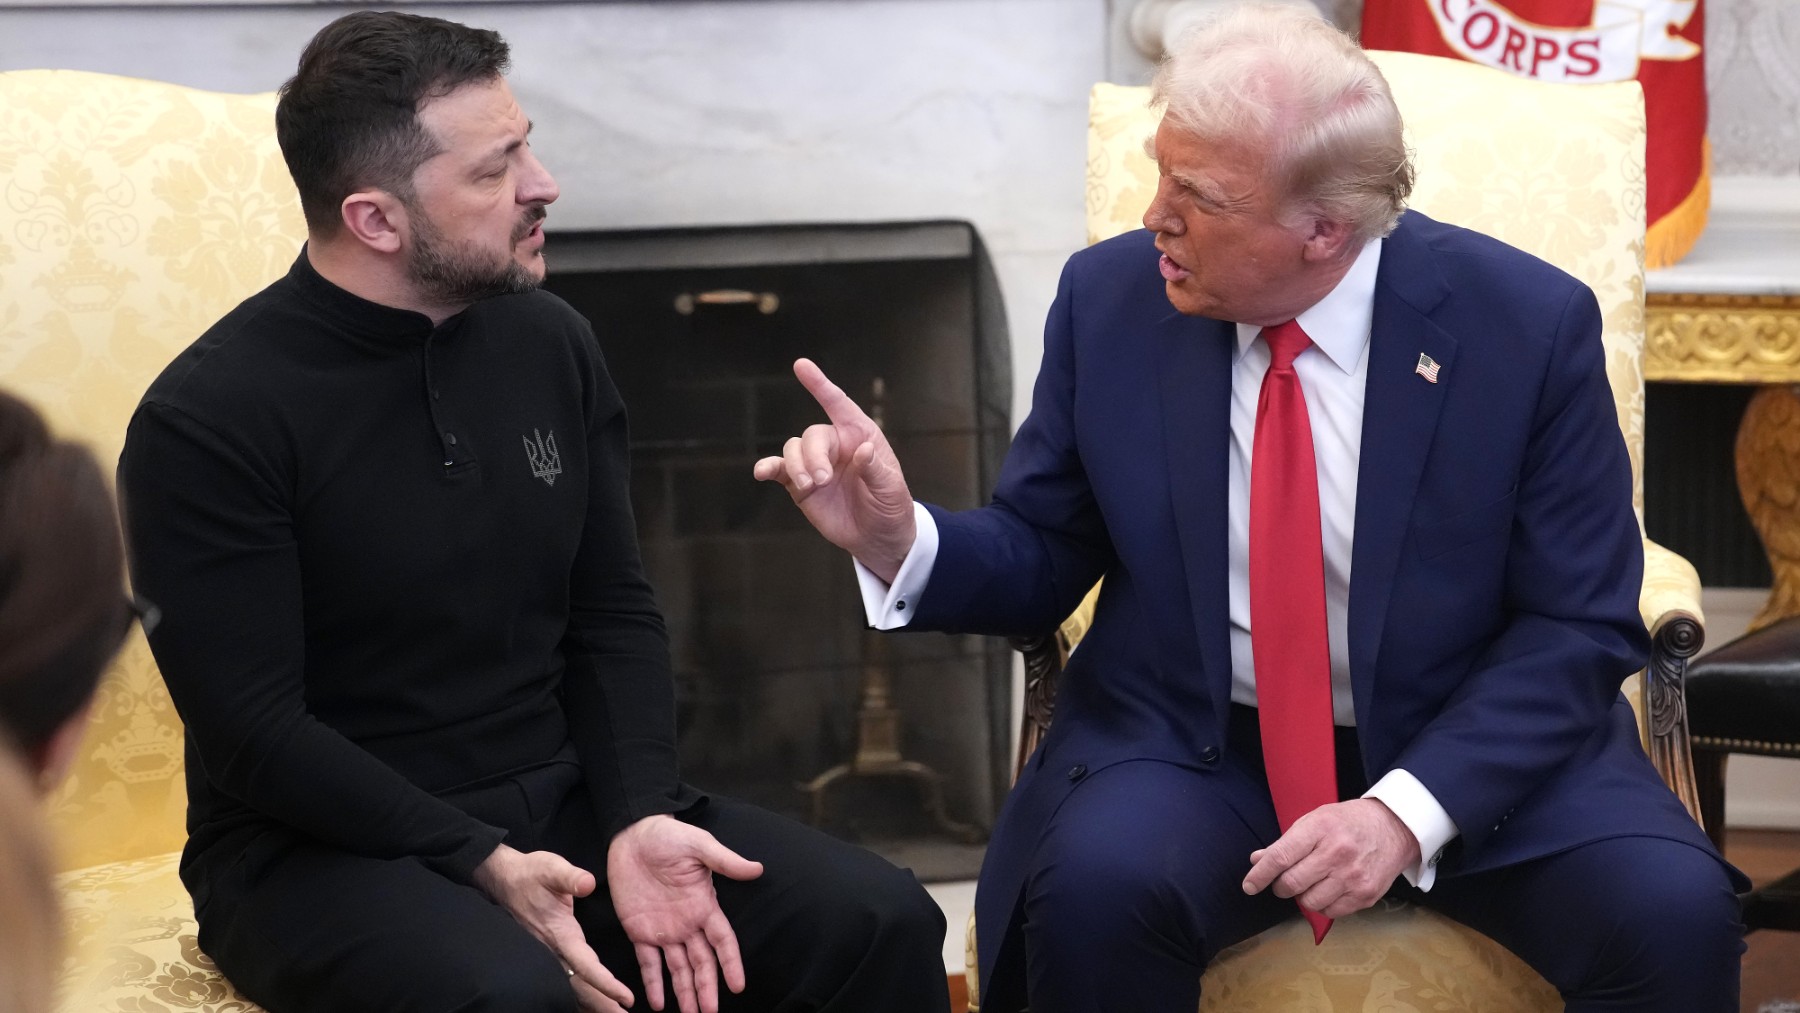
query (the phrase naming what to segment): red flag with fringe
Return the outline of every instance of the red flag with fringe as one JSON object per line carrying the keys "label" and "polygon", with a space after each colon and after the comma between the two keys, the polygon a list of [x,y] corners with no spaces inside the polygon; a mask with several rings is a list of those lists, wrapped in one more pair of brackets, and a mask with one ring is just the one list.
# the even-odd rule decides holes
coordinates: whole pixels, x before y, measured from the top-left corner
{"label": "red flag with fringe", "polygon": [[1365,48],[1399,50],[1464,59],[1540,80],[1575,83],[1638,80],[1645,91],[1647,126],[1647,264],[1652,268],[1670,265],[1687,253],[1704,228],[1709,201],[1710,154],[1706,138],[1707,115],[1703,57],[1703,0],[1365,0],[1361,39]]}

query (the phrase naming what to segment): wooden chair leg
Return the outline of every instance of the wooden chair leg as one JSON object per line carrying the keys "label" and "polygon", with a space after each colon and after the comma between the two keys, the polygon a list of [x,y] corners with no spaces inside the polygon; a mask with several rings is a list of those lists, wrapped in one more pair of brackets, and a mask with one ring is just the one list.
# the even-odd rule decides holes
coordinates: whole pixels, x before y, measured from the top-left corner
{"label": "wooden chair leg", "polygon": [[1725,844],[1725,769],[1730,753],[1701,747],[1693,750],[1696,786],[1705,832],[1722,854]]}

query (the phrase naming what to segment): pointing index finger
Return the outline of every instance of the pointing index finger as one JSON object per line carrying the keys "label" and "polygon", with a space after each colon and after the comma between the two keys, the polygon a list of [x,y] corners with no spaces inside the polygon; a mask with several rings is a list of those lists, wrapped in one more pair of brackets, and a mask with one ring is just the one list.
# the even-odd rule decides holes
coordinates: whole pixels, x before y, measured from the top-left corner
{"label": "pointing index finger", "polygon": [[872,426],[872,422],[857,404],[840,388],[829,380],[820,368],[809,359],[802,358],[795,361],[793,369],[796,377],[824,411],[832,423],[839,426]]}

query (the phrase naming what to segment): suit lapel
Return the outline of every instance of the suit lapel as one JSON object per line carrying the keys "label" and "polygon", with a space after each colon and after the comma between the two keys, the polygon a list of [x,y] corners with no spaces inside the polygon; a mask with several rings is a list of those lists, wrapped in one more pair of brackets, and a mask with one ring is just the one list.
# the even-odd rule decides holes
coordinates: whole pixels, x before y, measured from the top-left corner
{"label": "suit lapel", "polygon": [[1235,331],[1231,324],[1173,313],[1158,323],[1158,378],[1173,514],[1208,691],[1229,687],[1227,516],[1230,384]]}
{"label": "suit lapel", "polygon": [[[1368,722],[1380,647],[1392,585],[1405,544],[1412,508],[1433,440],[1445,392],[1455,380],[1456,339],[1431,320],[1430,312],[1448,293],[1448,287],[1413,228],[1415,213],[1410,212],[1384,244],[1375,290],[1355,512],[1348,633],[1352,686],[1359,723]],[[1421,353],[1439,365],[1439,382],[1431,382],[1416,372]]]}

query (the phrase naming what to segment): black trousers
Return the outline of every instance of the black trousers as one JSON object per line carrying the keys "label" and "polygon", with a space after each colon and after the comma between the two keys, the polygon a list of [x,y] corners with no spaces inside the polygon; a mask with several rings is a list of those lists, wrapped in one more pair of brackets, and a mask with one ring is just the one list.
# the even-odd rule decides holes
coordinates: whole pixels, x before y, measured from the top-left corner
{"label": "black trousers", "polygon": [[[201,946],[240,990],[273,1013],[357,1011],[406,1013],[574,1011],[578,1005],[564,969],[551,952],[475,888],[453,882],[412,859],[382,860],[353,855],[284,831],[262,834],[208,883],[197,911]],[[738,1013],[825,1011],[836,1013],[939,1013],[949,1008],[940,949],[946,926],[941,912],[912,875],[870,853],[745,803],[715,797],[679,815],[749,859],[764,863],[764,876],[745,884],[715,877],[720,904],[738,936],[746,967],[747,989],[735,997],[720,986],[721,1009]],[[649,1009],[633,950],[613,913],[603,870],[606,843],[574,767],[559,765],[451,798],[467,812],[510,831],[508,844],[521,850],[551,850],[597,875],[598,889],[576,903],[576,916],[603,963],[635,992],[638,1010]],[[664,1008],[675,1009],[674,992],[668,990]]]}

